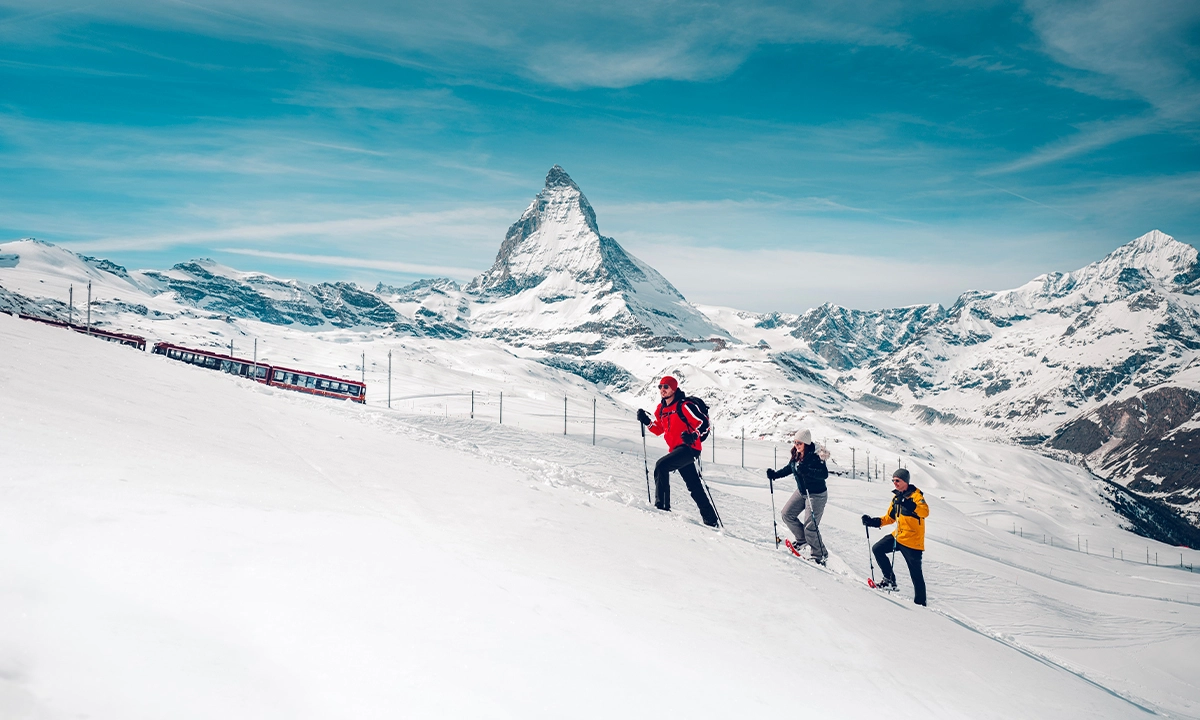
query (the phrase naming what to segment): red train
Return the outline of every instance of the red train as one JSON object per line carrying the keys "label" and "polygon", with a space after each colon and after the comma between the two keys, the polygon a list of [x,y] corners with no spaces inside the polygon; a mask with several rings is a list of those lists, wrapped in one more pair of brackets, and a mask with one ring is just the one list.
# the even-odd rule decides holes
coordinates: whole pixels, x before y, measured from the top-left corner
{"label": "red train", "polygon": [[125,345],[144,351],[146,347],[146,339],[140,336],[133,335],[111,331],[35,316],[24,314],[18,314],[21,319],[31,320],[58,327],[68,329],[112,342],[116,342]]}
{"label": "red train", "polygon": [[194,349],[159,341],[153,347],[152,352],[172,359],[253,379],[268,385],[332,398],[345,399],[365,404],[366,388],[364,383],[312,372],[270,365],[207,350]]}
{"label": "red train", "polygon": [[[345,399],[365,404],[366,388],[364,383],[312,372],[279,367],[209,351],[188,348],[160,341],[153,346],[152,352],[172,359],[253,379],[268,385],[332,398]],[[23,314],[19,314],[20,318],[69,329],[106,340],[119,343],[145,351],[147,341],[143,337],[69,323],[58,320]]]}

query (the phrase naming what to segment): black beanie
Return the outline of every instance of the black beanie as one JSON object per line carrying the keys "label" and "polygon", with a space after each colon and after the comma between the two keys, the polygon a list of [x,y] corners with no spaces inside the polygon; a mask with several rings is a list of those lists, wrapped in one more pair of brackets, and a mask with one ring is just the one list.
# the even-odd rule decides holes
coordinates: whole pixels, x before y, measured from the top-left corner
{"label": "black beanie", "polygon": [[893,474],[892,478],[897,478],[902,480],[906,483],[910,483],[910,474],[908,470],[904,468],[898,468]]}

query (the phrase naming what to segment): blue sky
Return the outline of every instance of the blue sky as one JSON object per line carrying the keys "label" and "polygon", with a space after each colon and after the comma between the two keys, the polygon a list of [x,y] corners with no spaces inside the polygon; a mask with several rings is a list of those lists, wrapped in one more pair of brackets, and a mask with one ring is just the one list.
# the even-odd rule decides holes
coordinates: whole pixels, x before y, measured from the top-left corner
{"label": "blue sky", "polygon": [[300,279],[398,283],[441,274],[464,280],[490,266],[508,225],[517,218],[556,162],[579,183],[597,211],[601,230],[659,269],[694,302],[796,312],[825,301],[863,308],[951,301],[964,290],[1014,287],[1045,271],[1076,269],[1155,227],[1196,246],[1200,196],[1200,2],[913,2],[563,3],[448,0],[438,3],[107,0],[97,4],[0,0],[0,239],[34,236],[135,267],[164,267],[196,256]]}

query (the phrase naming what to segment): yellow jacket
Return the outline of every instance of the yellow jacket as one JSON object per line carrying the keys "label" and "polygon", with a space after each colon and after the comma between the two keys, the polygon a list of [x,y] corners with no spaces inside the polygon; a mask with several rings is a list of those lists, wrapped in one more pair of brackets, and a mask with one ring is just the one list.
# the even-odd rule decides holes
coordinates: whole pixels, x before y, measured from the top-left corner
{"label": "yellow jacket", "polygon": [[[924,550],[924,520],[929,514],[929,509],[921,491],[911,484],[903,494],[894,490],[894,497],[887,513],[879,519],[882,527],[897,521],[898,528],[892,534],[898,543],[911,549]],[[902,510],[901,503],[905,499],[911,499],[915,504],[915,510],[911,511]]]}

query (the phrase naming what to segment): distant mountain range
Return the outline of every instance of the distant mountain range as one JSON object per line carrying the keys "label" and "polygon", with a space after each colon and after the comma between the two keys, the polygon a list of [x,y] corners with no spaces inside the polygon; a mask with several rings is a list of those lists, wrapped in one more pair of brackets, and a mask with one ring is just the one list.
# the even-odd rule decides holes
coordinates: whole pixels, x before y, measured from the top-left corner
{"label": "distant mountain range", "polygon": [[45,278],[96,284],[93,319],[122,329],[154,322],[186,336],[178,320],[202,316],[256,321],[310,332],[359,328],[449,342],[470,339],[497,342],[532,360],[574,373],[619,396],[640,397],[658,374],[673,370],[714,400],[714,420],[719,427],[745,427],[748,434],[770,434],[799,417],[818,415],[853,424],[863,408],[996,441],[1018,443],[1087,464],[1094,472],[1141,498],[1165,502],[1200,526],[1200,471],[1191,455],[1200,453],[1200,267],[1195,249],[1155,230],[1076,272],[1045,274],[1012,291],[964,293],[949,309],[936,304],[870,311],[825,304],[800,315],[694,307],[663,276],[600,232],[595,211],[567,172],[555,165],[537,196],[506,234],[491,268],[463,287],[448,279],[428,279],[402,287],[286,281],[197,259],[162,271],[136,271],[29,239],[0,245],[0,309],[66,318],[68,309],[61,292],[46,293]]}

